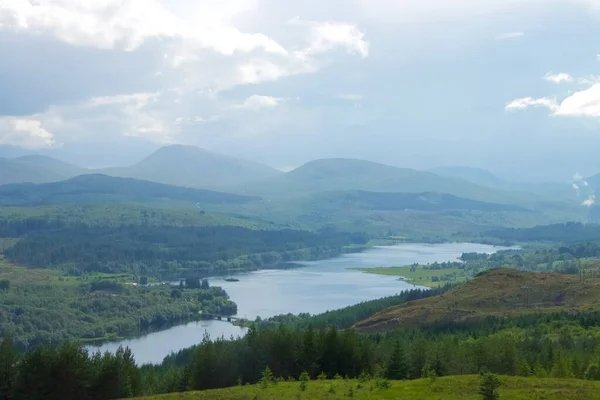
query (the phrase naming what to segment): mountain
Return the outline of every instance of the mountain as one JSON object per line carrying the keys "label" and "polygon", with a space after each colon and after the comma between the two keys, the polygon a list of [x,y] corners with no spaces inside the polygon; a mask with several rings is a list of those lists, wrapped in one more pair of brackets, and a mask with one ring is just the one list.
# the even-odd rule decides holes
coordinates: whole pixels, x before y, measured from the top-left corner
{"label": "mountain", "polygon": [[438,175],[458,178],[475,183],[480,185],[492,187],[504,187],[505,182],[490,172],[484,169],[465,166],[451,166],[447,167],[441,167],[432,169],[429,171]]}
{"label": "mountain", "polygon": [[281,172],[268,166],[215,153],[194,146],[170,145],[161,148],[137,164],[127,167],[102,169],[97,172],[108,175],[146,180],[180,186],[215,189],[221,189],[249,182],[279,176]]}
{"label": "mountain", "polygon": [[258,197],[245,196],[200,189],[186,188],[127,178],[112,177],[100,174],[79,175],[68,180],[52,183],[36,184],[28,183],[0,185],[0,205],[29,205],[52,204],[93,204],[139,202],[154,202],[167,200],[188,202],[192,204],[240,204],[258,200]]}
{"label": "mountain", "polygon": [[457,178],[437,175],[431,172],[389,166],[373,162],[353,159],[322,159],[309,162],[287,173],[262,181],[246,185],[242,188],[249,193],[265,196],[285,196],[289,197],[327,191],[358,190],[376,192],[404,192],[412,193],[435,192],[446,193],[463,198],[500,203],[515,203],[534,202],[538,199],[533,194],[511,192],[498,190],[483,186]]}
{"label": "mountain", "polygon": [[[600,279],[588,279],[584,282],[580,282],[580,277],[575,275],[548,273],[527,272],[504,268],[500,268],[487,271],[478,275],[478,277],[441,295],[414,301],[386,309],[355,325],[359,331],[385,331],[437,323],[449,324],[492,316],[501,317],[516,316],[526,313],[585,311],[600,311]],[[524,307],[523,286],[529,286],[529,308]]]}
{"label": "mountain", "polygon": [[50,157],[38,155],[28,155],[12,159],[0,158],[0,184],[28,182],[35,183],[41,183],[58,181],[70,178],[86,172],[85,169],[60,161]]}

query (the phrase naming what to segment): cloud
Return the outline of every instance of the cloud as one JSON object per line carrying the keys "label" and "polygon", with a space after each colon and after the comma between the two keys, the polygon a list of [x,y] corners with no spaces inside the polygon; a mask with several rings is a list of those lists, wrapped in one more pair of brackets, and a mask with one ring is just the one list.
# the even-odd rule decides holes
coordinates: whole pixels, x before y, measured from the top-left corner
{"label": "cloud", "polygon": [[553,110],[557,107],[555,99],[547,98],[548,97],[535,99],[531,97],[527,97],[514,100],[505,106],[505,110],[522,110],[526,109],[530,107],[544,107],[549,108]]}
{"label": "cloud", "polygon": [[518,31],[520,32],[510,32],[499,34],[495,36],[495,39],[500,40],[514,39],[522,37],[525,35],[525,34],[526,33]]}
{"label": "cloud", "polygon": [[582,202],[582,205],[588,207],[590,207],[594,205],[595,203],[596,197],[594,193],[593,193],[589,195],[587,199]]}
{"label": "cloud", "polygon": [[566,73],[560,73],[556,74],[548,73],[544,76],[545,81],[546,80],[554,83],[571,82],[574,80],[572,76]]}
{"label": "cloud", "polygon": [[286,99],[273,97],[272,96],[252,95],[245,99],[243,103],[236,107],[241,108],[255,110],[274,107],[282,103]]}
{"label": "cloud", "polygon": [[367,57],[369,44],[360,29],[351,23],[330,21],[309,22],[302,25],[301,41],[284,45],[270,35],[259,32],[244,32],[236,24],[240,17],[259,9],[260,0],[200,1],[181,0],[175,1],[147,0],[47,0],[36,6],[27,0],[4,0],[0,29],[31,37],[50,37],[73,46],[128,52],[150,49],[162,57],[162,66],[152,76],[168,81],[175,80],[180,87],[190,90],[204,89],[225,90],[241,85],[272,81],[289,76],[317,71],[322,65],[318,56],[336,49],[343,49],[350,54]]}
{"label": "cloud", "polygon": [[58,145],[54,139],[53,134],[48,131],[43,127],[41,122],[37,120],[32,119],[6,118],[0,118],[0,145],[8,145],[17,146],[33,150],[53,147]]}
{"label": "cloud", "polygon": [[319,54],[324,53],[338,47],[343,48],[349,53],[358,55],[365,59],[369,53],[369,44],[364,38],[364,33],[359,30],[353,24],[345,23],[321,22],[303,21],[296,18],[290,21],[290,24],[310,26],[310,33],[311,37],[309,45],[295,54],[302,59],[313,54]]}
{"label": "cloud", "polygon": [[506,110],[523,110],[532,107],[546,107],[556,116],[585,117],[600,117],[600,83],[596,83],[589,88],[572,94],[565,98],[559,103],[554,99],[545,97],[536,99],[529,97],[514,100],[506,106]]}

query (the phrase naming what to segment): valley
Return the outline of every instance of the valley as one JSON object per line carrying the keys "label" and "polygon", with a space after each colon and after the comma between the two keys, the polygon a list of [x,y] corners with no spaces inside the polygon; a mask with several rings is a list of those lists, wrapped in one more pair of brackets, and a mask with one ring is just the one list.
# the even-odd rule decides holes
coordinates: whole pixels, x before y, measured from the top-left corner
{"label": "valley", "polygon": [[[347,384],[332,379],[337,375],[402,388],[397,379],[412,379],[406,390],[421,377],[435,375],[456,383],[485,368],[497,374],[565,378],[590,376],[596,358],[594,351],[569,350],[589,334],[596,336],[599,301],[596,295],[600,226],[593,223],[595,208],[585,208],[567,195],[544,199],[556,187],[511,185],[478,171],[459,169],[429,172],[348,159],[314,160],[287,173],[187,146],[166,146],[132,167],[97,170],[87,170],[37,156],[9,160],[0,190],[0,329],[6,340],[0,352],[18,351],[23,360],[48,357],[49,368],[65,368],[60,360],[76,357],[87,378],[79,379],[87,387],[107,387],[102,399],[234,386],[239,382],[258,383],[267,366],[276,377],[297,379],[306,371],[311,386]],[[579,329],[563,335],[562,356],[539,358],[533,348],[551,349],[551,324]],[[99,365],[130,377],[118,383],[95,368]],[[212,314],[241,318],[235,324],[203,318]],[[18,380],[13,383],[30,397],[35,389]],[[505,346],[506,354],[492,355],[497,346]],[[529,343],[534,334],[549,342]],[[455,346],[458,340],[474,344],[470,347]],[[222,396],[240,396],[230,389]]]}

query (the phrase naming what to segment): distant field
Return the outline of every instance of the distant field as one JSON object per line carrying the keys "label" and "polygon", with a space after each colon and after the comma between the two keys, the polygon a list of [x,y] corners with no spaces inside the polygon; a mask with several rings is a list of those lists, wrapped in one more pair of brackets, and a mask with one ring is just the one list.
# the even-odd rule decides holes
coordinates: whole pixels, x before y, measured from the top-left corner
{"label": "distant field", "polygon": [[[146,400],[227,400],[258,399],[262,400],[297,399],[309,400],[316,399],[343,399],[347,398],[366,399],[440,400],[478,400],[482,398],[478,394],[479,376],[456,376],[438,378],[433,384],[427,379],[408,381],[390,381],[391,387],[381,389],[374,380],[359,384],[358,380],[309,381],[305,391],[301,391],[299,382],[278,383],[265,388],[255,385],[197,392],[187,392],[140,398]],[[600,399],[600,382],[568,379],[549,379],[510,377],[500,377],[502,384],[499,390],[501,400],[531,400],[535,399],[554,400],[567,400]]]}
{"label": "distant field", "polygon": [[[434,287],[438,287],[446,283],[453,283],[463,281],[467,279],[467,277],[463,269],[455,268],[449,268],[437,270],[433,270],[425,269],[420,266],[415,267],[409,266],[401,266],[399,267],[387,267],[365,268],[354,268],[351,270],[358,270],[366,273],[391,276],[398,276],[401,280],[421,286]],[[442,278],[444,275],[448,279],[436,281],[432,281],[432,277]]]}
{"label": "distant field", "polygon": [[26,284],[37,283],[35,284],[57,282],[59,278],[59,274],[56,270],[42,269],[34,269],[15,265],[4,259],[0,253],[0,280],[9,280],[13,284]]}

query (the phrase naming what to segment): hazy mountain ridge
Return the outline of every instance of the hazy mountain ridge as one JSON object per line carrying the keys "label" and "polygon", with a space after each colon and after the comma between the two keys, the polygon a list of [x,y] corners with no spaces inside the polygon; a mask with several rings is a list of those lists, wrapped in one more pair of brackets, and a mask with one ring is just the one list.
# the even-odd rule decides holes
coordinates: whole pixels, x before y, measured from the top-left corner
{"label": "hazy mountain ridge", "polygon": [[34,183],[41,183],[58,181],[70,178],[86,172],[86,169],[60,161],[50,157],[37,155],[28,155],[10,159],[0,158],[0,185],[11,183],[29,182]]}
{"label": "hazy mountain ridge", "polygon": [[96,171],[108,175],[147,180],[173,185],[212,189],[223,189],[227,187],[272,177],[283,173],[268,166],[208,151],[194,146],[171,145],[163,147],[150,155],[140,162],[128,167],[102,169]]}
{"label": "hazy mountain ridge", "polygon": [[322,159],[309,162],[289,172],[273,178],[238,187],[236,191],[258,195],[286,197],[303,196],[325,191],[359,190],[372,192],[409,193],[438,192],[481,201],[511,204],[519,204],[534,203],[542,199],[533,194],[525,192],[521,193],[499,190],[483,186],[458,178],[437,175],[431,172],[405,168],[400,168],[363,160],[351,159]]}
{"label": "hazy mountain ridge", "polygon": [[128,178],[113,177],[100,174],[79,175],[68,180],[53,183],[35,184],[29,183],[0,185],[0,204],[5,205],[73,204],[94,204],[128,202],[150,202],[163,200],[184,201],[193,204],[239,204],[259,200],[258,197],[245,196],[202,189],[187,188]]}

